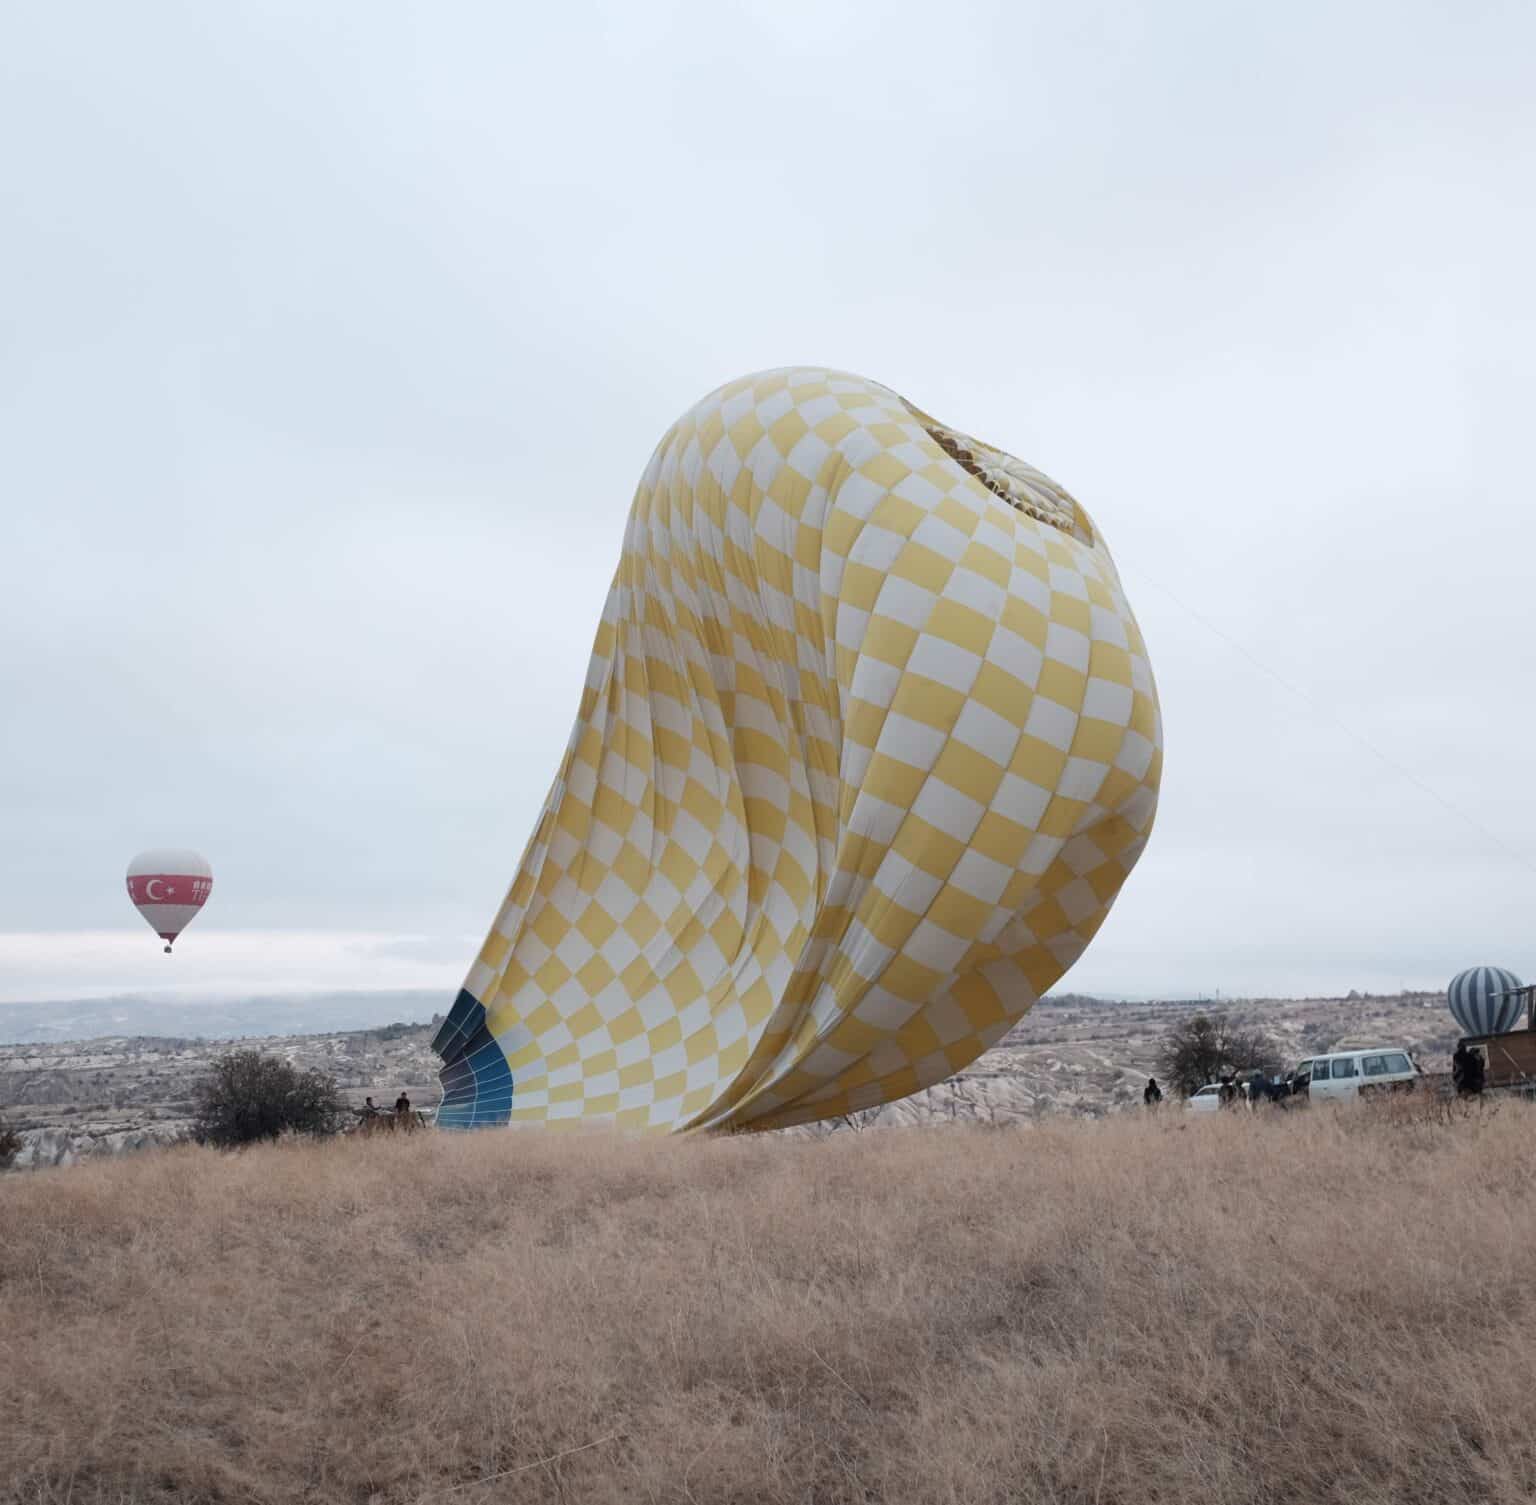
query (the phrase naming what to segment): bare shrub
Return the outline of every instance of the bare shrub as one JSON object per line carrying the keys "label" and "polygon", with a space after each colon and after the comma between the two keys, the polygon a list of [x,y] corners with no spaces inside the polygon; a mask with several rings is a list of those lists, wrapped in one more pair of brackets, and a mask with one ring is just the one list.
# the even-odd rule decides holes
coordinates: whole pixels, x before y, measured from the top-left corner
{"label": "bare shrub", "polygon": [[279,1138],[285,1132],[324,1134],[336,1132],[347,1111],[333,1078],[321,1070],[301,1070],[286,1060],[248,1049],[231,1051],[217,1057],[194,1087],[192,1133],[198,1142],[223,1148]]}
{"label": "bare shrub", "polygon": [[1280,1056],[1274,1041],[1261,1030],[1240,1028],[1225,1014],[1197,1014],[1170,1027],[1159,1044],[1157,1069],[1181,1096],[1187,1097],[1203,1086],[1228,1073],[1258,1069],[1271,1076],[1280,1070]]}

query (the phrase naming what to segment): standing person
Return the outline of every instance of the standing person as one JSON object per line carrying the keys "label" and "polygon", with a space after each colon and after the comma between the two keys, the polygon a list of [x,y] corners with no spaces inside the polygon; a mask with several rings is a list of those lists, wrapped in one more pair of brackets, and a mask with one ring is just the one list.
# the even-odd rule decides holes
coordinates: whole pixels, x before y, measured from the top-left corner
{"label": "standing person", "polygon": [[1153,1107],[1162,1102],[1163,1094],[1155,1078],[1149,1078],[1143,1094],[1144,1106]]}
{"label": "standing person", "polygon": [[394,1111],[397,1118],[402,1121],[408,1119],[411,1109],[411,1105],[407,1094],[403,1091],[395,1102]]}
{"label": "standing person", "polygon": [[1470,1064],[1472,1053],[1467,1046],[1465,1040],[1459,1040],[1452,1058],[1452,1082],[1457,1095],[1466,1095],[1473,1091],[1469,1080],[1471,1068]]}
{"label": "standing person", "polygon": [[1468,1058],[1465,1076],[1467,1082],[1466,1091],[1471,1095],[1480,1095],[1484,1089],[1485,1081],[1485,1058],[1481,1052],[1469,1047],[1467,1053]]}

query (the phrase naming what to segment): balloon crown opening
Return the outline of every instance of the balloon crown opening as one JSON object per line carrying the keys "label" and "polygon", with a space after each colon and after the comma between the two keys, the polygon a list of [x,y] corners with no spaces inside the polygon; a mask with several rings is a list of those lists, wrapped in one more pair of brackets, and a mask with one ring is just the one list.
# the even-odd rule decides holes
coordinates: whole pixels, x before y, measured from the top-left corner
{"label": "balloon crown opening", "polygon": [[1084,512],[1072,496],[1043,473],[1015,457],[949,427],[914,409],[929,434],[952,459],[1007,504],[1091,546],[1094,542],[1093,530]]}

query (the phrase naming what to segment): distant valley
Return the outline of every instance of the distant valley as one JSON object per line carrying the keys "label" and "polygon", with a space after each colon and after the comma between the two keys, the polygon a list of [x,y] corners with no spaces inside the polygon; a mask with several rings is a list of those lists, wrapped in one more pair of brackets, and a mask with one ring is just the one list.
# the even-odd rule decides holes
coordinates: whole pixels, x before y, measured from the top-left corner
{"label": "distant valley", "polygon": [[113,1036],[151,1036],[180,1039],[216,1039],[364,1030],[397,1021],[425,1023],[446,1010],[453,998],[441,990],[354,990],[311,994],[194,1001],[128,995],[63,1001],[0,1004],[0,1044],[78,1041]]}

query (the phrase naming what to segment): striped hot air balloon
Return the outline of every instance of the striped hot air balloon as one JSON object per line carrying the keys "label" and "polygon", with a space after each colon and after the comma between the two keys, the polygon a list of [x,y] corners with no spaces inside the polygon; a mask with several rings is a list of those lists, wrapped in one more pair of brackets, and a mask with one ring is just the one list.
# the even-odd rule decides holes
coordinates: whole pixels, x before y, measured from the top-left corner
{"label": "striped hot air balloon", "polygon": [[1524,985],[1514,973],[1499,967],[1479,966],[1462,971],[1450,983],[1447,996],[1451,1011],[1466,1036],[1482,1036],[1506,1033],[1515,1027],[1521,1013],[1522,1001],[1518,992]]}
{"label": "striped hot air balloon", "polygon": [[170,953],[175,939],[197,915],[211,892],[213,879],[210,865],[199,853],[183,850],[150,850],[139,854],[130,862],[127,872],[127,886],[130,899],[143,917],[165,942],[165,952]]}

